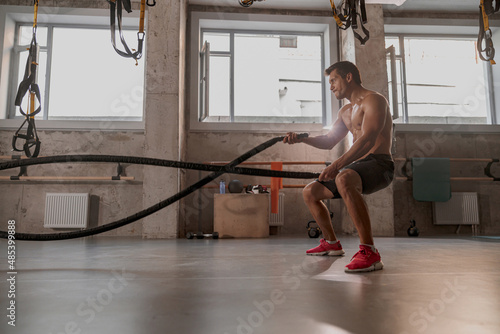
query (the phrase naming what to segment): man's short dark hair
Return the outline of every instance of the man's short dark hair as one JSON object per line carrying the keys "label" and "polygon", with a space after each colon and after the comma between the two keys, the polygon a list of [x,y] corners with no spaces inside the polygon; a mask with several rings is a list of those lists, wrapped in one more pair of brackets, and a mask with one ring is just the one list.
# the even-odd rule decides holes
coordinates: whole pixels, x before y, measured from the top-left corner
{"label": "man's short dark hair", "polygon": [[351,73],[353,77],[354,82],[360,85],[362,83],[360,74],[359,70],[356,65],[351,62],[347,61],[341,61],[336,63],[335,63],[325,70],[325,75],[328,76],[335,70],[337,70],[337,72],[341,77],[345,79],[348,73]]}

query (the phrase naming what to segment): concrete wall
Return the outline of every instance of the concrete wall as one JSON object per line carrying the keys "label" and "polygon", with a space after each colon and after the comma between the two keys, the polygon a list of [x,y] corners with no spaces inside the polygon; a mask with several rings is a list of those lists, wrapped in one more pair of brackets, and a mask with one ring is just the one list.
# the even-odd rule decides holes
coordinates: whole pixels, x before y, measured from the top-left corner
{"label": "concrete wall", "polygon": [[[423,156],[430,157],[470,158],[500,158],[500,134],[469,134],[459,133],[438,134],[407,132],[397,134],[397,152],[395,157]],[[395,235],[400,236],[406,235],[411,219],[415,220],[422,236],[451,234],[455,233],[457,226],[451,226],[433,225],[432,202],[419,202],[414,199],[412,193],[412,183],[408,181],[397,181],[393,182],[394,190],[394,227]],[[491,181],[452,181],[451,186],[452,192],[477,192],[479,200],[479,212],[480,216],[479,235],[498,235],[500,231],[500,209],[498,205],[500,196],[500,183]],[[464,162],[451,162],[451,177],[485,177],[483,170],[487,164],[480,162],[476,163]],[[492,166],[493,175],[500,178],[500,163]],[[470,226],[463,226],[460,233],[470,236],[471,230]],[[404,163],[400,162],[397,166],[398,175],[403,176],[401,169]]]}
{"label": "concrete wall", "polygon": [[[186,28],[186,1],[175,1],[158,1],[154,9],[150,11],[148,23],[148,43],[146,79],[146,100],[145,119],[146,123],[145,134],[146,139],[144,156],[176,160],[181,157],[179,140],[181,128],[179,116],[182,112],[184,98],[183,61],[185,57],[183,36]],[[159,172],[157,167],[145,167],[144,188],[144,206],[149,207],[179,192],[179,172],[176,168]],[[143,236],[149,238],[173,238],[177,237],[179,204],[178,202],[143,220]]]}

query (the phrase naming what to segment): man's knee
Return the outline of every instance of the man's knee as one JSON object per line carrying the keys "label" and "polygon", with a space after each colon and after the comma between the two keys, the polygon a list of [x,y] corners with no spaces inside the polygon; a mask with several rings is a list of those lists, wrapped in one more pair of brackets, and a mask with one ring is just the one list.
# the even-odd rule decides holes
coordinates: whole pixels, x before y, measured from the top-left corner
{"label": "man's knee", "polygon": [[305,202],[311,202],[318,201],[324,199],[321,193],[322,188],[323,186],[317,182],[315,181],[305,186],[302,193]]}
{"label": "man's knee", "polygon": [[307,184],[303,189],[302,193],[304,201],[308,202],[312,200],[314,200],[313,197],[312,184]]}
{"label": "man's knee", "polygon": [[345,169],[345,170],[338,174],[335,180],[337,188],[340,193],[351,190],[355,190],[361,192],[362,190],[362,183],[361,178],[357,172],[353,170],[349,169]]}

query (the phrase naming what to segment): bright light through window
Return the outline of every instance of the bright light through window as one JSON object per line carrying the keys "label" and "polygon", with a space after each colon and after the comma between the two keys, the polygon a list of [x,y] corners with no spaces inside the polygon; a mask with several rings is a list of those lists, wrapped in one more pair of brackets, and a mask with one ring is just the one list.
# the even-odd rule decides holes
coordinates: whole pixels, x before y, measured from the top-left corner
{"label": "bright light through window", "polygon": [[406,66],[409,118],[427,123],[439,116],[443,122],[450,123],[458,122],[465,123],[486,123],[487,119],[486,112],[485,78],[482,61],[477,58],[475,45],[474,41],[452,40],[436,40],[409,38],[405,41]]}
{"label": "bright light through window", "polygon": [[[75,118],[111,118],[115,117],[124,118],[142,118],[142,113],[144,77],[144,60],[140,61],[137,67],[133,60],[121,57],[115,53],[110,43],[109,30],[54,28],[53,51],[49,113],[49,117],[54,119],[70,117]],[[125,34],[126,41],[132,45],[137,43],[136,32],[130,31]]]}
{"label": "bright light through window", "polygon": [[[489,103],[487,96],[487,74],[485,70],[485,63],[479,59],[476,49],[476,44],[474,39],[407,37],[386,37],[386,48],[393,44],[396,49],[396,62],[398,97],[401,118],[397,122],[437,124],[488,124]],[[400,45],[401,39],[405,43]]]}
{"label": "bright light through window", "polygon": [[[323,108],[322,93],[323,70],[322,65],[322,35],[305,35],[293,36],[256,32],[236,33],[204,32],[203,41],[210,42],[209,92],[209,116],[205,121],[218,122],[300,123],[322,123]],[[235,64],[231,73],[231,59]],[[234,41],[231,46],[231,35]],[[282,42],[285,36],[287,43]]]}
{"label": "bright light through window", "polygon": [[[36,118],[43,119],[62,120],[66,119],[77,120],[107,119],[114,120],[130,120],[135,121],[142,120],[143,115],[144,59],[139,60],[137,67],[133,59],[124,58],[116,54],[111,44],[109,29],[85,28],[72,28],[56,26],[39,27],[37,33],[37,40],[41,47],[38,71],[38,84],[41,90],[42,104],[42,112]],[[20,26],[18,38],[18,81],[15,90],[24,75],[27,53],[25,45],[29,45],[32,35],[32,26]],[[124,35],[125,39],[131,48],[137,47],[137,31],[125,30]],[[21,116],[17,107],[15,115]],[[118,37],[117,45],[122,48]],[[47,59],[50,54],[52,59]]]}

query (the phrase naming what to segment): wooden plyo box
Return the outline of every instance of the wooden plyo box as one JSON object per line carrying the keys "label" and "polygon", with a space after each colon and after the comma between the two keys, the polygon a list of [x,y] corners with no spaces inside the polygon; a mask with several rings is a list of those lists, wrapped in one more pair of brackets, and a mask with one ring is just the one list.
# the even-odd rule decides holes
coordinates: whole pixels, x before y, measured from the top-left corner
{"label": "wooden plyo box", "polygon": [[242,194],[214,194],[214,231],[219,233],[220,238],[260,238],[269,237],[269,215],[270,207],[268,194]]}

